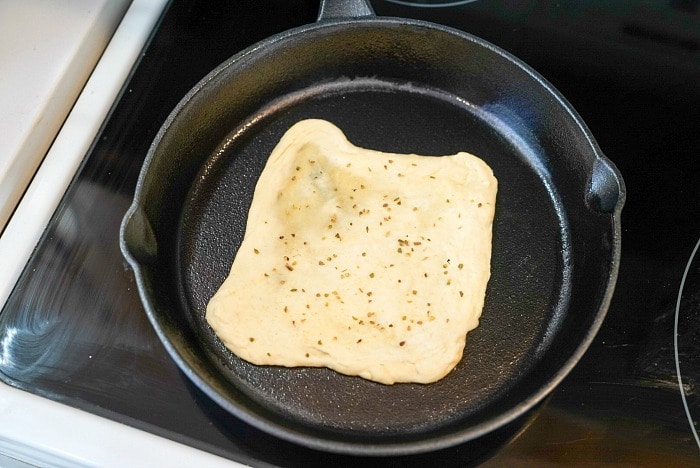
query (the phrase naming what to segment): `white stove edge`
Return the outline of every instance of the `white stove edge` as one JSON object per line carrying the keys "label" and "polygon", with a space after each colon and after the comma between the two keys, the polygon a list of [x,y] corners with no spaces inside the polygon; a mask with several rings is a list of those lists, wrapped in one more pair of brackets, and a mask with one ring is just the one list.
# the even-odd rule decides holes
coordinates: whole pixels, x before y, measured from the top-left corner
{"label": "white stove edge", "polygon": [[[152,30],[169,0],[134,0],[129,8],[26,192],[0,238],[0,257],[4,266],[0,270],[0,305],[5,303],[38,241],[129,74]],[[161,466],[178,467],[201,466],[244,466],[212,454],[41,397],[0,382],[0,454],[32,465],[61,467],[66,466]]]}
{"label": "white stove edge", "polygon": [[23,0],[0,2],[0,116],[0,230],[3,228],[43,159],[119,23],[132,0]]}

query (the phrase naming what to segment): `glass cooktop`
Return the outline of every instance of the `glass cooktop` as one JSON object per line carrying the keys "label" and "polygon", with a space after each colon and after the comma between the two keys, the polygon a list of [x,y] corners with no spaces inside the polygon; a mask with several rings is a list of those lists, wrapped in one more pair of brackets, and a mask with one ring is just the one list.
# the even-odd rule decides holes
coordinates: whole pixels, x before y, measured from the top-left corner
{"label": "glass cooktop", "polygon": [[[700,254],[696,254],[700,228],[700,169],[696,157],[700,148],[700,3],[690,0],[615,2],[495,1],[447,2],[374,0],[376,14],[424,19],[462,29],[506,49],[536,69],[572,103],[594,134],[602,150],[620,169],[628,190],[622,221],[622,258],[617,286],[606,320],[582,361],[551,396],[525,417],[478,440],[436,452],[398,458],[363,458],[363,465],[423,466],[428,462],[445,466],[599,463],[685,465],[699,462],[698,422],[700,418]],[[165,351],[147,319],[118,244],[119,224],[131,200],[138,174],[151,141],[170,111],[194,84],[228,57],[266,36],[314,21],[319,7],[315,1],[226,2],[182,0],[170,6],[61,203],[0,316],[0,378],[12,386],[250,465],[319,466],[356,461],[352,457],[319,452],[280,441],[230,416],[191,384]]]}

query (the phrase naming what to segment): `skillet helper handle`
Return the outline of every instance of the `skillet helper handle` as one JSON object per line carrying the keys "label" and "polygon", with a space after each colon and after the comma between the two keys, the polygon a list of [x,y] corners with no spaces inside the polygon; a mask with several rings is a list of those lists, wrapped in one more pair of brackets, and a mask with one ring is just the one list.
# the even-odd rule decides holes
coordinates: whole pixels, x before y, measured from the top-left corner
{"label": "skillet helper handle", "polygon": [[317,21],[337,19],[346,19],[376,16],[368,0],[321,0]]}

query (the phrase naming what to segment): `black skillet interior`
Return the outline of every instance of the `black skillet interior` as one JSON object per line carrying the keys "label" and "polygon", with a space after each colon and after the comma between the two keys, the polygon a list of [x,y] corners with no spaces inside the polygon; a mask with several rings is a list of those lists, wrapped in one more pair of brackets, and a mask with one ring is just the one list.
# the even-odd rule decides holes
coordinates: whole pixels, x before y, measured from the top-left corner
{"label": "black skillet interior", "polygon": [[[134,214],[123,234],[149,317],[181,369],[206,393],[233,414],[276,435],[317,448],[354,453],[408,453],[439,448],[477,437],[515,418],[540,400],[575,364],[601,323],[616,275],[622,182],[610,164],[600,160],[592,139],[558,96],[527,69],[473,37],[405,21],[372,19],[313,25],[300,34],[292,32],[275,38],[217,70],[182,101],[157,138],[138,186]],[[468,335],[464,358],[449,376],[431,385],[403,384],[387,386],[321,369],[252,366],[226,351],[203,319],[206,303],[224,279],[242,238],[255,184],[269,154],[281,135],[296,121],[310,117],[327,119],[341,128],[355,145],[386,151],[432,155],[469,151],[482,157],[494,170],[499,186],[493,236],[492,273],[480,326]]]}

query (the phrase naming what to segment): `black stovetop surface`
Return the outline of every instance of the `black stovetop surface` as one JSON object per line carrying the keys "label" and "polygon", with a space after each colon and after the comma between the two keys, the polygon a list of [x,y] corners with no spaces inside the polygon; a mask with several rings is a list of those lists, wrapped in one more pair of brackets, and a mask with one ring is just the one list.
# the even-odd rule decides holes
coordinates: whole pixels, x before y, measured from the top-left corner
{"label": "black stovetop surface", "polygon": [[[580,113],[605,153],[621,169],[628,191],[622,218],[622,258],[616,291],[601,331],[577,367],[543,404],[525,418],[477,441],[434,453],[401,458],[362,459],[364,465],[471,465],[605,463],[682,465],[700,462],[697,434],[700,411],[700,258],[690,261],[700,234],[700,26],[700,3],[694,0],[643,2],[474,1],[448,8],[422,8],[377,0],[373,2],[377,14],[420,18],[453,26],[489,40],[524,60],[558,88]],[[279,441],[228,415],[190,384],[161,345],[140,304],[133,278],[119,252],[118,229],[133,193],[138,174],[149,145],[166,116],[190,88],[220,62],[249,45],[272,34],[315,20],[316,1],[224,2],[184,0],[172,3],[85,159],[0,316],[0,378],[10,385],[245,463],[255,465],[316,466],[357,461],[351,457],[322,453]]]}

